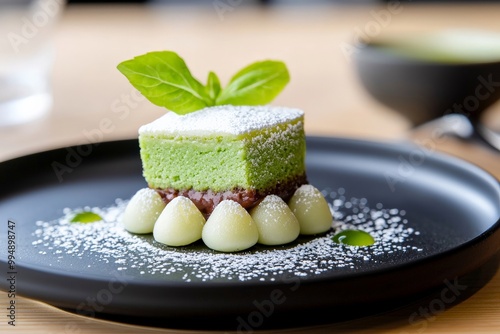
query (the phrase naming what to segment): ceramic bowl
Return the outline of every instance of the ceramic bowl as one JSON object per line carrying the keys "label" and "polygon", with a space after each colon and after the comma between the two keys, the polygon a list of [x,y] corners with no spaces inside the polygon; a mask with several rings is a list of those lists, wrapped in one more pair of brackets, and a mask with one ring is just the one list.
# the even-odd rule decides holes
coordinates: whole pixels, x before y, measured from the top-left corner
{"label": "ceramic bowl", "polygon": [[355,56],[355,66],[362,85],[375,99],[405,116],[416,126],[451,113],[463,114],[474,123],[478,121],[482,113],[500,98],[500,36],[478,32],[465,32],[455,31],[438,36],[398,39],[388,42],[375,41],[361,45]]}

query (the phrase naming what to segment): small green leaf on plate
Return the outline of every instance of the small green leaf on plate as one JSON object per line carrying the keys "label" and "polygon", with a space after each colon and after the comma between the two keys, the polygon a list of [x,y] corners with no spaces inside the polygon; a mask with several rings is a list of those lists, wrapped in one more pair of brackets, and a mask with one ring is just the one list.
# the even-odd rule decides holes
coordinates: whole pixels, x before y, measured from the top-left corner
{"label": "small green leaf on plate", "polygon": [[273,61],[269,60],[254,63],[246,67],[240,71],[233,77],[229,83],[221,92],[216,101],[216,105],[223,105],[227,104],[238,105],[262,105],[270,103],[283,89],[290,80],[289,74],[286,65],[280,61]]}
{"label": "small green leaf on plate", "polygon": [[93,212],[88,211],[84,211],[77,214],[72,218],[70,222],[77,223],[91,223],[104,220],[103,219],[100,215],[99,215]]}
{"label": "small green leaf on plate", "polygon": [[369,246],[374,244],[375,242],[374,238],[368,233],[360,230],[345,230],[338,233],[334,236],[332,238],[333,241],[339,244],[343,244],[351,246]]}

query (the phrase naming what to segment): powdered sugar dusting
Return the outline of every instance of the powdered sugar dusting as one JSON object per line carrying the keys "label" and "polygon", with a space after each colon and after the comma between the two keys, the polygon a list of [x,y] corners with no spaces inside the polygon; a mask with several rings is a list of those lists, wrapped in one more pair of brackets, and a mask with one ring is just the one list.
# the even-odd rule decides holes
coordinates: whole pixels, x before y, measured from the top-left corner
{"label": "powdered sugar dusting", "polygon": [[222,213],[226,215],[233,215],[237,217],[241,217],[245,214],[245,210],[243,209],[242,211],[242,208],[240,204],[234,201],[230,200],[224,200],[215,208]]}
{"label": "powdered sugar dusting", "polygon": [[241,135],[252,131],[259,130],[271,127],[291,121],[297,120],[303,117],[303,111],[297,109],[281,107],[261,106],[238,106],[227,105],[206,108],[195,112],[184,115],[178,115],[172,112],[168,113],[151,123],[142,126],[139,130],[139,134],[189,136],[228,135]]}
{"label": "powdered sugar dusting", "polygon": [[[274,281],[285,275],[292,275],[302,277],[312,277],[338,271],[354,271],[371,264],[390,264],[392,258],[403,255],[410,258],[423,250],[416,246],[419,234],[405,217],[405,212],[396,208],[385,208],[379,203],[374,209],[368,205],[368,201],[363,198],[346,199],[343,189],[332,190],[328,189],[322,192],[329,201],[335,220],[330,231],[323,235],[309,238],[301,237],[290,245],[272,247],[256,246],[252,250],[238,253],[218,253],[201,244],[179,248],[167,247],[154,241],[151,236],[140,236],[129,233],[120,225],[120,219],[128,201],[117,200],[115,205],[105,208],[92,208],[66,209],[64,218],[49,222],[37,222],[34,245],[40,254],[48,254],[48,260],[64,263],[70,259],[89,258],[106,265],[108,269],[120,270],[152,278],[164,278],[173,277],[184,282],[201,281],[253,280],[264,281]],[[375,238],[375,245],[367,247],[356,247],[336,244],[331,239],[334,234],[347,229],[359,229],[369,233]],[[74,214],[83,210],[90,210],[104,217],[103,221],[90,224],[76,224],[68,222]]]}
{"label": "powdered sugar dusting", "polygon": [[322,196],[317,192],[315,187],[309,184],[303,184],[298,190],[301,194],[303,196],[307,198],[317,198]]}
{"label": "powdered sugar dusting", "polygon": [[286,205],[284,201],[279,196],[275,195],[268,195],[263,199],[261,203],[265,204],[266,207],[271,208],[278,210],[283,206],[281,205]]}

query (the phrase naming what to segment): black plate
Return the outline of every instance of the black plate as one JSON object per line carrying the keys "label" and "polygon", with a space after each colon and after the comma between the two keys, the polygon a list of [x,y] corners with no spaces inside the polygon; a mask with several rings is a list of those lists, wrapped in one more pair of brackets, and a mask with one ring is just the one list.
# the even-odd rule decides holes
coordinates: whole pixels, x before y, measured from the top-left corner
{"label": "black plate", "polygon": [[[53,150],[0,163],[0,212],[2,245],[6,244],[8,219],[16,223],[16,289],[20,295],[41,300],[50,304],[89,315],[104,314],[123,315],[128,322],[135,317],[152,320],[145,322],[165,325],[176,324],[186,327],[197,327],[193,318],[223,320],[225,327],[253,328],[288,318],[287,324],[293,324],[289,315],[318,314],[328,310],[331,320],[359,316],[367,309],[375,312],[404,299],[414,297],[473,271],[494,257],[500,249],[500,189],[498,181],[482,170],[468,163],[413,146],[340,139],[309,137],[307,160],[309,181],[320,189],[328,189],[346,199],[362,199],[368,207],[396,208],[407,212],[404,217],[419,234],[411,236],[409,243],[422,250],[379,255],[376,261],[358,261],[353,268],[341,268],[307,276],[283,275],[272,281],[249,280],[243,281],[223,279],[186,282],[176,276],[146,275],[133,271],[119,272],[120,263],[104,263],[90,252],[83,259],[70,257],[59,262],[53,254],[40,254],[40,249],[34,246],[36,221],[49,221],[61,217],[65,207],[104,206],[113,204],[116,198],[129,198],[144,185],[136,139]],[[7,246],[2,246],[0,250],[2,273],[7,273]],[[0,285],[1,289],[9,289],[8,282],[2,278]]]}

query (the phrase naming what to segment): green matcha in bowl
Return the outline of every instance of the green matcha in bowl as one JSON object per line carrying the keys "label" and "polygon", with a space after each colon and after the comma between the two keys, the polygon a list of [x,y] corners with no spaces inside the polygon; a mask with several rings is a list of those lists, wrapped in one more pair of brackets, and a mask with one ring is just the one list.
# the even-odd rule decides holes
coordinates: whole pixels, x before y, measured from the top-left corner
{"label": "green matcha in bowl", "polygon": [[436,33],[416,35],[407,35],[402,37],[382,39],[365,43],[355,57],[356,69],[362,84],[375,99],[407,117],[416,126],[449,114],[461,114],[477,124],[483,112],[500,98],[500,34],[476,30],[462,30],[444,31]]}

